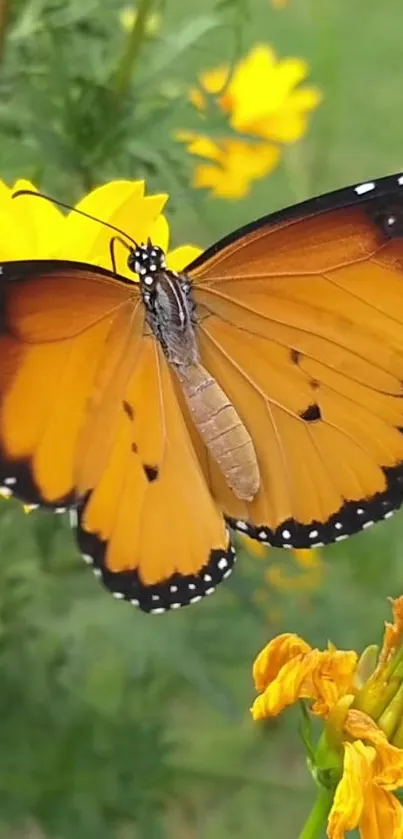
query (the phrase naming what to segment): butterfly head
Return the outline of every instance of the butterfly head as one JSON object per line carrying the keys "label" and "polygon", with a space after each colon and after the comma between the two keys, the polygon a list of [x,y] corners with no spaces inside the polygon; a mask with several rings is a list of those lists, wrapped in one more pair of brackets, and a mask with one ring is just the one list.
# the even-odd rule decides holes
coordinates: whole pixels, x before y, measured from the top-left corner
{"label": "butterfly head", "polygon": [[155,245],[148,239],[147,244],[142,244],[132,249],[129,255],[128,262],[128,267],[139,275],[140,280],[143,284],[153,286],[153,276],[159,272],[163,272],[166,268],[166,264],[164,251],[160,247]]}

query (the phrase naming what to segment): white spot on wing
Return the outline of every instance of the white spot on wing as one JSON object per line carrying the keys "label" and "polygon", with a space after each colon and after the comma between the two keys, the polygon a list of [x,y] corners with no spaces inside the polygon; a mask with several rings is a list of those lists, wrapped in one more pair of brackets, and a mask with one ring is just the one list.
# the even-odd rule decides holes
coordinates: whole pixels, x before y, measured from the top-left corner
{"label": "white spot on wing", "polygon": [[373,182],[366,182],[355,187],[354,190],[358,195],[362,195],[367,193],[375,189],[375,183]]}

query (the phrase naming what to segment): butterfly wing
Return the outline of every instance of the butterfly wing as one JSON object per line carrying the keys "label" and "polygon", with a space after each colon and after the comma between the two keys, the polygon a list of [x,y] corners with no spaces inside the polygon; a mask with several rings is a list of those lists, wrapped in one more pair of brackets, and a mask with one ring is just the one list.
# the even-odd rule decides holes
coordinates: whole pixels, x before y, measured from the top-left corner
{"label": "butterfly wing", "polygon": [[117,597],[125,597],[144,610],[156,612],[194,602],[213,591],[218,582],[230,573],[235,558],[224,519],[211,497],[183,418],[171,372],[153,337],[147,334],[138,286],[105,270],[80,263],[43,261],[6,263],[1,277],[0,392],[0,482],[5,489],[28,502],[63,510],[69,505],[84,559],[92,562],[96,573]]}
{"label": "butterfly wing", "polygon": [[208,463],[212,491],[234,527],[262,541],[280,546],[301,548],[340,540],[380,519],[388,517],[403,502],[403,178],[397,176],[341,191],[260,220],[223,240],[192,263],[186,271],[194,283],[201,361],[227,394],[252,437],[257,454],[261,480],[260,490],[250,504],[239,500],[230,492],[213,461]]}
{"label": "butterfly wing", "polygon": [[0,281],[0,482],[4,492],[16,495],[29,503],[62,508],[71,502],[88,487],[83,482],[81,458],[88,420],[108,380],[112,381],[121,358],[131,338],[128,327],[135,317],[138,291],[134,285],[118,279],[108,271],[78,263],[43,261],[8,262],[2,266]]}
{"label": "butterfly wing", "polygon": [[211,496],[193,446],[178,400],[171,372],[154,338],[144,335],[131,377],[121,395],[122,410],[117,423],[109,458],[97,484],[78,509],[77,537],[84,559],[93,565],[95,573],[101,576],[106,586],[118,597],[127,599],[145,611],[156,613],[198,601],[203,596],[212,592],[217,584],[230,573],[234,562],[234,551],[230,545],[228,532],[222,516]]}

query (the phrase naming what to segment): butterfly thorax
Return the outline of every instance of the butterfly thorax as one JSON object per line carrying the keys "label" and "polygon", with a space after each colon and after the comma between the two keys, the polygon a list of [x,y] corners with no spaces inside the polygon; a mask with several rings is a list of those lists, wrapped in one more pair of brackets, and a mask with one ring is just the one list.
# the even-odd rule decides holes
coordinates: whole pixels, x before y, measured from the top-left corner
{"label": "butterfly thorax", "polygon": [[197,363],[199,357],[194,330],[194,304],[191,293],[191,282],[184,276],[171,271],[166,268],[164,251],[150,243],[146,246],[141,246],[135,249],[129,259],[129,266],[138,273],[142,298],[146,312],[146,320],[153,334],[160,344],[169,362],[175,366],[184,367]]}

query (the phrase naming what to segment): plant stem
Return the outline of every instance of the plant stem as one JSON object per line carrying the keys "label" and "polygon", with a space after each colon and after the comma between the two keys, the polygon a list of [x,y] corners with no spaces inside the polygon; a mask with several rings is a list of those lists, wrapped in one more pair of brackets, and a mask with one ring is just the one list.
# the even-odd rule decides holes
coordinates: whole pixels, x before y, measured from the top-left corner
{"label": "plant stem", "polygon": [[299,835],[298,839],[319,839],[323,836],[329,813],[332,805],[334,790],[321,787],[318,792],[316,801],[309,815],[304,827]]}
{"label": "plant stem", "polygon": [[7,30],[9,22],[10,16],[11,4],[11,0],[0,0],[0,63],[3,61]]}
{"label": "plant stem", "polygon": [[139,0],[138,7],[134,5],[133,10],[135,13],[135,20],[128,34],[125,47],[117,67],[112,83],[116,99],[119,103],[124,98],[129,88],[135,66],[145,34],[147,21],[154,0]]}

